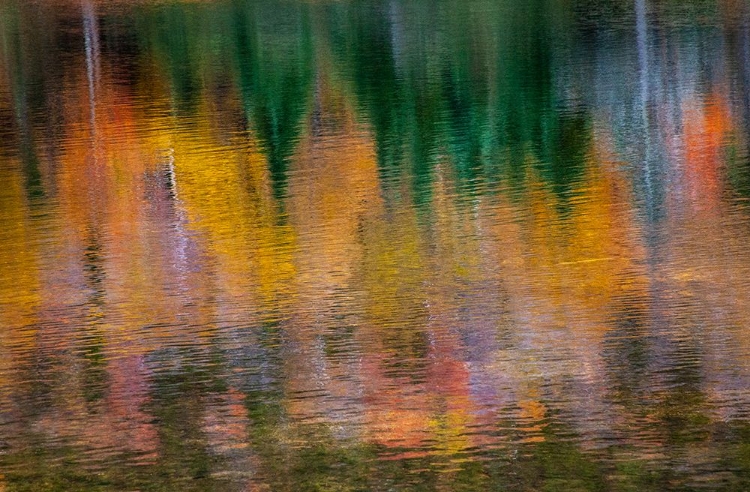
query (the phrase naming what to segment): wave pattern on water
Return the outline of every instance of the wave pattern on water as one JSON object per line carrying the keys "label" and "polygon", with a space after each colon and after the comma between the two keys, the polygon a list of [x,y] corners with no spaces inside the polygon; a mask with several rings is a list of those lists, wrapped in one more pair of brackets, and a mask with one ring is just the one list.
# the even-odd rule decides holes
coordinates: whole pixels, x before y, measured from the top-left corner
{"label": "wave pattern on water", "polygon": [[0,490],[744,490],[750,487],[750,289],[748,133],[750,117],[750,9],[740,1],[718,0],[688,3],[600,0],[510,2],[481,0],[304,2],[300,1],[8,1],[0,9]]}

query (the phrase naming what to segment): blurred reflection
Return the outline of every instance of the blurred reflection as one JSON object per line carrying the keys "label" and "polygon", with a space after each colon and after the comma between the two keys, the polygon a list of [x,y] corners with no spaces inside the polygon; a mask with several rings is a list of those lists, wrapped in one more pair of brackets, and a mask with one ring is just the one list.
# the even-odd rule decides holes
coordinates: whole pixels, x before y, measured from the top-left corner
{"label": "blurred reflection", "polygon": [[748,172],[750,9],[740,1],[718,0],[681,5],[650,2],[579,1],[299,2],[100,2],[4,2],[0,7],[0,357],[0,489],[391,490],[684,490],[702,487],[744,490],[750,479],[746,445],[750,432],[750,345],[744,329],[750,322]]}

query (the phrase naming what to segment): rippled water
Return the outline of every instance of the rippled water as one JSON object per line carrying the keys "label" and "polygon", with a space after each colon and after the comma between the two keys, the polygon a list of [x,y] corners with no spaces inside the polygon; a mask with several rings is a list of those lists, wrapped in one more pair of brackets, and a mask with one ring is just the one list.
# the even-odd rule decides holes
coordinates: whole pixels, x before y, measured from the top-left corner
{"label": "rippled water", "polygon": [[557,0],[136,1],[4,0],[0,7],[0,490],[376,490],[599,490],[750,490],[750,5],[743,1]]}

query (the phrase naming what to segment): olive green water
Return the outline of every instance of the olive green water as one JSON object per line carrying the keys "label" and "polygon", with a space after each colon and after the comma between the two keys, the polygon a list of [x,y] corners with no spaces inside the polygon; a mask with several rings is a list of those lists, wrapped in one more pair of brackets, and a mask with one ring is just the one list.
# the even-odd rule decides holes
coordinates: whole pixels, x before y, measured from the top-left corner
{"label": "olive green water", "polygon": [[750,3],[735,1],[570,0],[152,1],[0,0],[0,490],[225,491],[580,491],[750,490]]}

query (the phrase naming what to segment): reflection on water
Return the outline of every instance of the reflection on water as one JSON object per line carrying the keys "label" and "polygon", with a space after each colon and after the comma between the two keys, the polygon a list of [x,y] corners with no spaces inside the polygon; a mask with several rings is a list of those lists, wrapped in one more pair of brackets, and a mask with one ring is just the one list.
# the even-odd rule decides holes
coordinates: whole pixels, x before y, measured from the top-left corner
{"label": "reflection on water", "polygon": [[750,485],[750,214],[750,7],[739,1],[670,2],[597,0],[299,2],[295,1],[125,2],[8,0],[0,5],[0,490],[22,490],[746,490]]}

